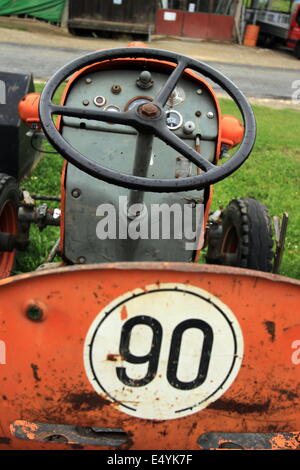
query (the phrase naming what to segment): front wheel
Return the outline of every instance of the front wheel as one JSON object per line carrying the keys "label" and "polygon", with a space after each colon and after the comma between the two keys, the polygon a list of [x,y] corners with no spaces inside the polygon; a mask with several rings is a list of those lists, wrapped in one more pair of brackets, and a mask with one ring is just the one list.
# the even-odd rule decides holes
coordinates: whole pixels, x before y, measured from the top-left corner
{"label": "front wheel", "polygon": [[231,201],[228,205],[223,214],[222,221],[222,229],[219,235],[218,246],[218,257],[214,259],[215,263],[219,264],[269,272],[272,270],[272,262],[273,256],[272,249],[273,245],[271,224],[267,208],[262,204],[254,199],[250,198],[239,198]]}
{"label": "front wheel", "polygon": [[[16,180],[12,177],[6,174],[0,173],[0,233],[16,235],[18,231],[18,209],[20,201],[20,195],[18,186]],[[8,277],[11,273],[15,262],[16,250],[10,251],[2,251],[0,246],[0,279]]]}

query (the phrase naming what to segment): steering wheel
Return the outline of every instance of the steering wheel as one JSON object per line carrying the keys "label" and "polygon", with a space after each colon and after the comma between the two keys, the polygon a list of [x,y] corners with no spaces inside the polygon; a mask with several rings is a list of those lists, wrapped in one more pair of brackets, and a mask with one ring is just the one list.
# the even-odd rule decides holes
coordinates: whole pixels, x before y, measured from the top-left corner
{"label": "steering wheel", "polygon": [[[248,101],[240,90],[227,78],[221,73],[204,63],[191,58],[167,51],[139,48],[116,48],[108,50],[94,52],[74,60],[57,71],[53,77],[47,83],[42,93],[39,106],[40,119],[43,130],[52,145],[62,156],[76,167],[92,176],[110,183],[131,189],[156,192],[176,192],[196,189],[200,189],[223,179],[239,168],[249,155],[254,145],[256,134],[256,125],[254,115]],[[62,136],[56,127],[52,118],[53,114],[132,126],[140,133],[156,136],[189,160],[203,171],[198,175],[184,178],[153,179],[145,177],[125,174],[102,166],[98,163],[89,159],[71,146]],[[219,166],[212,163],[182,140],[167,127],[164,106],[183,73],[187,67],[209,78],[219,85],[233,98],[241,112],[244,123],[244,137],[239,148],[227,162]],[[142,58],[160,60],[173,63],[175,67],[162,88],[152,102],[141,105],[125,112],[117,112],[101,110],[91,110],[53,104],[52,99],[59,85],[73,73],[95,63],[122,58]]]}

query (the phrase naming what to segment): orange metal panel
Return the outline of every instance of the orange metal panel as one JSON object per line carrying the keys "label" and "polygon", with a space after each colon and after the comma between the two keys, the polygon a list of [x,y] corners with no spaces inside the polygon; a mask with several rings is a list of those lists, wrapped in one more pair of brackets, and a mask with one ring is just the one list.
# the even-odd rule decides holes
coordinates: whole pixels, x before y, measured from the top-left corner
{"label": "orange metal panel", "polygon": [[[168,263],[120,264],[79,266],[18,276],[0,281],[0,339],[6,350],[5,364],[0,362],[0,449],[69,449],[73,446],[88,449],[96,448],[88,437],[80,444],[71,437],[67,444],[53,438],[51,442],[37,442],[37,430],[42,428],[39,438],[47,434],[48,424],[59,430],[61,425],[120,429],[127,434],[126,444],[120,444],[119,448],[136,449],[200,449],[199,438],[206,433],[296,433],[300,428],[299,381],[300,375],[300,324],[298,316],[300,283],[291,279],[241,269]],[[88,377],[84,366],[83,351],[88,332],[99,313],[118,298],[138,289],[147,293],[147,286],[152,285],[158,290],[170,283],[183,285],[188,289],[202,289],[229,308],[238,322],[243,336],[244,350],[242,364],[234,381],[224,393],[201,410],[176,419],[142,419],[121,411],[118,403],[97,392]],[[110,354],[106,359],[112,363],[119,358]],[[120,313],[120,321],[127,321],[124,309]],[[163,308],[158,317],[167,324]],[[111,342],[115,341],[116,332],[111,330]],[[276,448],[280,443],[280,436],[273,441]],[[286,435],[282,434],[281,442],[285,443]],[[102,443],[101,448],[112,448]]]}

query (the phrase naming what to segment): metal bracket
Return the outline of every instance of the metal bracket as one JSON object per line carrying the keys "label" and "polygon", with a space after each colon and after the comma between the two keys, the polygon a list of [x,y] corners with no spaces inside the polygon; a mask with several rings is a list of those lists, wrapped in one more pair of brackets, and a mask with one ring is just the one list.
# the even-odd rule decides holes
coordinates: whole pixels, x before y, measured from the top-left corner
{"label": "metal bracket", "polygon": [[201,448],[207,450],[227,449],[248,450],[295,450],[300,448],[300,432],[254,433],[219,433],[209,433],[203,434],[198,438],[198,443]]}
{"label": "metal bracket", "polygon": [[273,273],[277,274],[279,271],[282,259],[284,249],[288,223],[288,212],[283,213],[282,221],[280,221],[280,217],[276,216],[273,217],[274,228],[275,232],[275,238],[276,248],[274,256]]}
{"label": "metal bracket", "polygon": [[120,429],[83,427],[79,426],[64,425],[45,423],[30,422],[23,420],[16,420],[10,427],[11,433],[19,439],[23,439],[40,442],[48,442],[60,444],[86,445],[97,446],[108,446],[117,447],[128,442],[128,437],[127,433]]}

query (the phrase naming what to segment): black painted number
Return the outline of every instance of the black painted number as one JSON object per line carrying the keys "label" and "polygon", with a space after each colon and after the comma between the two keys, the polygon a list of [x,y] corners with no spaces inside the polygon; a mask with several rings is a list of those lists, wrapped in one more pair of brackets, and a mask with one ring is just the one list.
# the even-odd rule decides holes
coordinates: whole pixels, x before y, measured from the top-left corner
{"label": "black painted number", "polygon": [[[125,384],[134,387],[144,386],[151,382],[155,376],[157,371],[162,338],[162,328],[160,323],[154,318],[147,316],[137,316],[127,321],[123,326],[121,334],[120,347],[120,355],[123,356],[125,361],[135,364],[139,364],[148,363],[148,368],[147,373],[143,379],[135,379],[129,378],[124,367],[117,367],[117,377]],[[153,336],[149,353],[143,356],[137,356],[131,353],[129,347],[132,330],[137,325],[148,325],[152,330]]]}
{"label": "black painted number", "polygon": [[[205,322],[199,319],[190,319],[180,323],[174,330],[172,337],[167,372],[167,378],[169,382],[173,387],[184,390],[190,390],[196,388],[202,384],[206,380],[209,364],[213,341],[213,332],[210,326]],[[184,332],[191,328],[195,328],[201,330],[204,336],[203,344],[201,347],[199,365],[197,376],[191,382],[182,382],[177,377],[177,373],[182,337]]]}
{"label": "black painted number", "polygon": [[[200,386],[206,379],[208,371],[213,343],[213,332],[211,327],[205,321],[198,319],[188,319],[177,325],[172,334],[170,349],[166,375],[168,381],[172,387],[183,390],[191,390]],[[148,316],[136,316],[125,323],[121,331],[120,352],[126,362],[134,364],[139,364],[148,363],[148,369],[145,377],[138,379],[133,379],[127,376],[126,367],[117,367],[116,370],[119,380],[126,385],[133,387],[139,387],[147,385],[155,378],[158,368],[163,332],[162,327],[158,320]],[[188,382],[184,382],[178,379],[177,375],[182,339],[184,332],[192,328],[199,329],[203,334],[203,342],[199,348],[199,365],[196,377],[192,380]],[[138,325],[148,325],[152,330],[153,334],[150,351],[145,356],[136,356],[130,352],[130,341],[133,328]]]}

